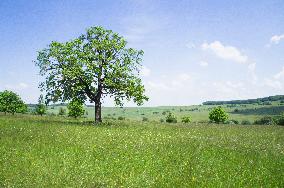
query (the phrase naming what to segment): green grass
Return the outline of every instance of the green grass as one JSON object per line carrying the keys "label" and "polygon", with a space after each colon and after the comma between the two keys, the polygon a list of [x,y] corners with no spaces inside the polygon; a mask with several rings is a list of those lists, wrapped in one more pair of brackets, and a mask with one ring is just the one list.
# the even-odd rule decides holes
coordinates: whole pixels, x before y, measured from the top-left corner
{"label": "green grass", "polygon": [[78,121],[55,117],[41,117],[24,115],[12,116],[0,115],[0,187],[284,187],[284,126],[257,126],[193,124],[185,125],[135,121],[120,121],[107,123],[97,126]]}
{"label": "green grass", "polygon": [[[142,121],[143,117],[149,118],[149,121],[154,121],[159,122],[161,118],[165,120],[166,115],[163,115],[163,112],[172,112],[176,116],[178,121],[181,121],[182,117],[187,116],[191,116],[193,122],[203,122],[208,121],[209,110],[217,106],[211,105],[194,105],[190,106],[172,106],[150,107],[128,107],[124,108],[114,107],[103,107],[102,112],[103,118],[113,118],[124,117],[129,120]],[[255,104],[235,105],[221,105],[229,114],[229,119],[237,120],[240,121],[247,120],[252,123],[256,120],[259,119],[265,115],[273,116],[281,114],[284,110],[284,105],[279,102],[281,101],[273,101],[271,105],[259,105]],[[86,107],[85,109],[89,114],[84,116],[89,119],[94,119],[94,107]],[[49,114],[53,113],[54,115],[58,114],[60,106],[53,107],[49,107],[48,112]],[[237,108],[238,112],[234,112]]]}

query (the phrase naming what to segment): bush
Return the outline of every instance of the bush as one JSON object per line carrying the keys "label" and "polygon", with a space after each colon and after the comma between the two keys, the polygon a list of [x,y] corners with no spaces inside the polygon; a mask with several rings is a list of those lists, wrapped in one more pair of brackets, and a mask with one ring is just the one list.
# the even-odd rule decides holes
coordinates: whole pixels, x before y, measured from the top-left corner
{"label": "bush", "polygon": [[237,120],[230,120],[235,124],[239,124],[239,121]]}
{"label": "bush", "polygon": [[217,107],[210,111],[209,116],[210,121],[214,122],[220,124],[218,123],[223,123],[228,119],[228,115],[225,111],[220,105],[219,107]]}
{"label": "bush", "polygon": [[274,119],[270,116],[265,116],[263,117],[259,120],[257,120],[253,123],[260,125],[271,125],[275,124]]}
{"label": "bush", "polygon": [[119,115],[118,120],[125,120],[125,117],[120,116]]}
{"label": "bush", "polygon": [[163,123],[164,121],[164,119],[160,119],[160,122]]}
{"label": "bush", "polygon": [[73,99],[68,105],[67,107],[68,109],[68,116],[76,118],[83,116],[85,111],[84,108],[83,103],[82,101],[77,99]]}
{"label": "bush", "polygon": [[146,122],[144,121],[148,121],[148,118],[147,117],[143,117],[142,120],[142,121]]}
{"label": "bush", "polygon": [[27,111],[27,106],[17,94],[11,91],[10,91],[4,90],[6,91],[0,92],[0,112],[15,114],[16,113],[26,113]]}
{"label": "bush", "polygon": [[278,118],[277,119],[276,123],[279,125],[284,125],[284,113]]}
{"label": "bush", "polygon": [[263,101],[263,105],[272,105],[272,103],[268,101],[264,102]]}
{"label": "bush", "polygon": [[251,125],[251,122],[248,120],[244,120],[240,123],[243,125]]}
{"label": "bush", "polygon": [[175,116],[170,112],[166,117],[166,122],[171,123],[177,123],[177,120]]}
{"label": "bush", "polygon": [[238,120],[227,120],[229,121],[225,121],[224,124],[236,125],[240,123],[239,122]]}
{"label": "bush", "polygon": [[40,95],[39,99],[38,100],[38,104],[36,106],[36,110],[35,108],[36,114],[43,116],[42,115],[46,114],[47,108],[45,104],[45,102],[43,96],[44,95]]}
{"label": "bush", "polygon": [[59,110],[58,115],[62,116],[66,115],[66,109],[62,107],[60,107]]}
{"label": "bush", "polygon": [[180,122],[185,123],[190,123],[191,121],[191,117],[189,116],[185,116],[187,117],[182,117],[182,121]]}

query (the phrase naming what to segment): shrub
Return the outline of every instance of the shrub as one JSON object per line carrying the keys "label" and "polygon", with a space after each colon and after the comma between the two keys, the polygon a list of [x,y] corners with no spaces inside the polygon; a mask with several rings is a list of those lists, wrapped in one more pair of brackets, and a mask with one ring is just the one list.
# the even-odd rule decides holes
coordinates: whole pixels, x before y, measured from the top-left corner
{"label": "shrub", "polygon": [[260,119],[255,121],[254,123],[260,125],[273,125],[275,123],[273,118],[270,116],[265,116]]}
{"label": "shrub", "polygon": [[239,124],[239,121],[237,120],[230,120],[235,124]]}
{"label": "shrub", "polygon": [[143,117],[142,120],[143,121],[148,121],[148,118],[147,117]]}
{"label": "shrub", "polygon": [[252,123],[248,120],[244,120],[240,123],[243,125],[250,125]]}
{"label": "shrub", "polygon": [[280,125],[284,125],[284,113],[278,118],[277,119],[277,124]]}
{"label": "shrub", "polygon": [[160,119],[160,122],[163,123],[164,121],[164,119]]}
{"label": "shrub", "polygon": [[182,121],[180,122],[185,123],[190,123],[191,121],[191,117],[189,116],[185,116],[187,117],[182,117]]}
{"label": "shrub", "polygon": [[209,118],[211,121],[220,124],[218,123],[223,123],[228,119],[228,115],[225,111],[220,105],[219,107],[215,107],[211,112],[210,110],[209,117]]}
{"label": "shrub", "polygon": [[160,112],[153,112],[153,114],[158,114]]}
{"label": "shrub", "polygon": [[125,120],[125,117],[120,116],[119,115],[118,120]]}
{"label": "shrub", "polygon": [[66,109],[62,107],[60,107],[59,110],[58,115],[62,116],[66,115]]}
{"label": "shrub", "polygon": [[171,123],[177,123],[177,120],[175,116],[170,112],[166,117],[166,122]]}
{"label": "shrub", "polygon": [[163,110],[162,115],[166,115],[166,113],[168,112],[164,111]]}
{"label": "shrub", "polygon": [[76,118],[81,117],[83,115],[84,115],[85,110],[84,109],[83,102],[81,100],[77,99],[73,99],[68,105],[67,107],[68,109],[68,116]]}
{"label": "shrub", "polygon": [[234,109],[234,112],[237,113],[239,112],[239,109]]}
{"label": "shrub", "polygon": [[27,106],[17,94],[11,91],[10,91],[4,90],[6,91],[0,92],[0,112],[15,114],[16,113],[26,113],[27,111]]}
{"label": "shrub", "polygon": [[263,101],[263,105],[272,105],[272,103],[268,101],[264,102]]}
{"label": "shrub", "polygon": [[239,121],[237,120],[228,120],[224,122],[224,124],[228,124],[232,125],[239,124]]}

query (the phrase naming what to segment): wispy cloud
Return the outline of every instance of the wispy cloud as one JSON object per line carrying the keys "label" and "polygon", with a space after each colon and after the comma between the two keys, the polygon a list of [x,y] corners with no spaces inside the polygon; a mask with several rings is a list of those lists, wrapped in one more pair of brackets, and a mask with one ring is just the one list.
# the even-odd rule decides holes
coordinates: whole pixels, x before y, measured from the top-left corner
{"label": "wispy cloud", "polygon": [[8,84],[4,85],[4,88],[10,90],[21,90],[26,89],[30,86],[28,84],[21,82],[22,83],[14,84]]}
{"label": "wispy cloud", "polygon": [[204,61],[200,61],[199,64],[201,67],[207,67],[208,66],[208,62]]}
{"label": "wispy cloud", "polygon": [[284,66],[283,66],[281,71],[273,76],[274,78],[275,79],[280,80],[278,79],[284,78]]}
{"label": "wispy cloud", "polygon": [[146,66],[142,66],[141,70],[140,71],[140,72],[143,77],[147,77],[151,74],[151,70],[147,67]]}
{"label": "wispy cloud", "polygon": [[284,39],[284,34],[280,35],[275,35],[270,38],[270,43],[277,44],[282,40]]}
{"label": "wispy cloud", "polygon": [[229,60],[238,63],[247,63],[248,61],[248,57],[245,55],[241,53],[239,49],[233,46],[227,46],[223,45],[220,41],[215,41],[211,43],[208,43],[206,42],[201,45],[201,48],[204,50],[209,50],[211,51],[218,57],[225,60]]}

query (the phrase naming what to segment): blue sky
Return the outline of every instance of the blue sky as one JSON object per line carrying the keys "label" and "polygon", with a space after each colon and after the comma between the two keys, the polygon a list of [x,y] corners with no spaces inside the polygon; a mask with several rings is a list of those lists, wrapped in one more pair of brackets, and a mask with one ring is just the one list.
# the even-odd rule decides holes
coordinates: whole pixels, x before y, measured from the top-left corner
{"label": "blue sky", "polygon": [[[101,26],[119,33],[127,39],[129,47],[143,49],[145,53],[143,62],[142,77],[146,88],[146,92],[150,99],[145,106],[198,104],[207,100],[224,100],[253,98],[284,93],[284,0],[278,0],[262,1],[258,0],[246,1],[235,0],[231,1],[191,1],[125,0],[121,1],[117,0],[91,1],[77,0],[21,1],[1,0],[0,8],[0,90],[8,89],[17,92],[28,103],[35,103],[40,95],[38,84],[42,78],[38,74],[39,70],[34,64],[38,50],[45,48],[53,40],[64,42],[78,36],[91,26]],[[104,105],[109,106],[114,105],[110,99],[106,99]]]}

